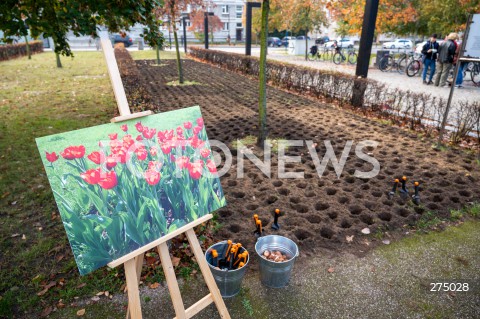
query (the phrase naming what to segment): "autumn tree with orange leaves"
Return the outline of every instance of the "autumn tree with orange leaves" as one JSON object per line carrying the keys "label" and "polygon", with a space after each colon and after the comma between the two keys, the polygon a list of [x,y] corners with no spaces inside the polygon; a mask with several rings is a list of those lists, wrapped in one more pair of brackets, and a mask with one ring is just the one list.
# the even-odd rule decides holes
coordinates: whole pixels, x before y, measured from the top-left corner
{"label": "autumn tree with orange leaves", "polygon": [[[393,33],[399,35],[415,34],[428,35],[436,33],[445,35],[454,31],[464,31],[469,14],[480,12],[480,1],[476,0],[414,0],[410,1],[400,0],[382,0],[379,4],[376,26],[376,34]],[[341,35],[352,34],[360,34],[364,15],[365,0],[332,0],[327,3],[327,8],[329,9],[337,23],[337,33]]]}
{"label": "autumn tree with orange leaves", "polygon": [[[202,40],[205,32],[205,26],[204,22],[205,12],[204,10],[193,10],[190,14],[190,19],[191,25],[188,30],[194,32],[197,39]],[[210,33],[212,42],[213,42],[214,32],[218,31],[223,29],[223,24],[218,16],[215,15],[213,16],[208,15],[208,29]]]}

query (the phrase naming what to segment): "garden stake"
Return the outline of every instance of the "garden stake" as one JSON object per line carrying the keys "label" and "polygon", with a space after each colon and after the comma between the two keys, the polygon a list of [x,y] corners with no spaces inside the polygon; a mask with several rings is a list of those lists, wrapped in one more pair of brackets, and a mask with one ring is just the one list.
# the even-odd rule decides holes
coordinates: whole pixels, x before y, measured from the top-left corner
{"label": "garden stake", "polygon": [[272,229],[277,230],[281,227],[280,226],[278,223],[278,219],[280,214],[280,210],[279,209],[275,209],[274,220],[274,222],[271,227]]}
{"label": "garden stake", "polygon": [[261,236],[262,238],[262,223],[260,219],[258,219],[256,223],[257,224],[257,228],[256,232],[260,238]]}
{"label": "garden stake", "polygon": [[231,267],[233,267],[234,255],[236,251],[236,249],[234,248],[232,248],[229,256],[229,265],[228,269],[230,270],[234,269]]}
{"label": "garden stake", "polygon": [[243,268],[242,267],[246,264],[244,262],[240,262],[238,268],[237,269]]}
{"label": "garden stake", "polygon": [[399,181],[400,180],[396,179],[395,178],[394,183],[392,190],[388,193],[388,198],[391,199],[396,193],[397,186],[399,182]]}
{"label": "garden stake", "polygon": [[242,247],[242,244],[241,243],[237,243],[236,246],[236,250],[234,258],[237,259],[237,257],[241,247]]}
{"label": "garden stake", "polygon": [[258,215],[256,214],[254,214],[253,216],[254,222],[255,227],[256,225],[256,223],[258,219]]}
{"label": "garden stake", "polygon": [[237,267],[238,263],[239,264],[243,261],[245,264],[248,254],[248,253],[249,252],[245,251],[237,256],[239,257],[234,263],[234,267]]}
{"label": "garden stake", "polygon": [[225,252],[224,259],[226,259],[228,262],[228,255],[232,247],[232,241],[230,240],[227,241],[228,246]]}
{"label": "garden stake", "polygon": [[214,249],[213,248],[211,252],[213,259],[213,265],[217,267],[218,267],[218,252]]}
{"label": "garden stake", "polygon": [[408,198],[408,191],[406,187],[406,185],[407,177],[403,175],[401,183],[402,185],[402,189],[400,190],[400,194],[403,200]]}
{"label": "garden stake", "polygon": [[420,203],[419,188],[419,182],[415,182],[414,185],[415,194],[411,197],[413,197],[413,202],[417,205],[421,204]]}

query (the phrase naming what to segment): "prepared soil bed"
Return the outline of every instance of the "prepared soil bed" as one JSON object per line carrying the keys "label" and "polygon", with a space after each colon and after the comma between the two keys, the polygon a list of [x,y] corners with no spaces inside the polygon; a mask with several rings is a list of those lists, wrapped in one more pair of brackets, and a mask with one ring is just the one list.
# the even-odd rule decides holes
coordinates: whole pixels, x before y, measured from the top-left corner
{"label": "prepared soil bed", "polygon": [[[399,235],[405,226],[415,224],[424,214],[433,212],[443,217],[449,216],[452,209],[458,209],[479,199],[479,165],[474,156],[457,150],[437,151],[432,148],[432,140],[422,138],[415,134],[374,121],[335,107],[270,87],[267,92],[269,133],[271,139],[279,138],[291,140],[314,140],[315,149],[321,161],[325,153],[324,139],[331,141],[338,159],[348,140],[355,141],[342,174],[339,179],[330,163],[320,178],[306,146],[288,148],[287,156],[301,156],[301,163],[287,163],[287,171],[304,173],[304,179],[277,179],[277,155],[272,152],[272,175],[269,179],[248,159],[244,159],[245,177],[237,179],[237,158],[233,156],[233,164],[227,174],[221,177],[222,185],[227,198],[227,207],[218,211],[223,228],[216,235],[218,241],[232,239],[253,253],[255,244],[253,213],[258,214],[266,234],[280,234],[296,241],[302,253],[310,255],[323,248],[339,251],[362,252],[375,245],[366,244],[366,236],[360,231],[367,227],[372,231],[367,240],[374,241],[386,232]],[[139,73],[152,102],[156,105],[154,112],[162,112],[195,105],[201,106],[209,138],[218,140],[230,146],[231,142],[257,133],[257,110],[258,82],[228,71],[190,60],[183,60],[185,79],[202,84],[181,86],[170,86],[165,83],[177,80],[176,61],[167,59],[161,67],[153,67],[154,61],[136,61]],[[353,177],[355,170],[371,171],[371,164],[355,156],[355,145],[362,140],[373,140],[379,143],[377,148],[366,150],[381,163],[380,173],[370,180]],[[387,198],[394,179],[407,175],[409,192],[413,194],[413,181],[420,182],[421,205],[415,206],[411,199],[404,201],[398,195],[392,199]],[[270,229],[276,207],[282,211],[279,232]],[[254,149],[255,154],[263,161],[263,156],[259,150]]]}

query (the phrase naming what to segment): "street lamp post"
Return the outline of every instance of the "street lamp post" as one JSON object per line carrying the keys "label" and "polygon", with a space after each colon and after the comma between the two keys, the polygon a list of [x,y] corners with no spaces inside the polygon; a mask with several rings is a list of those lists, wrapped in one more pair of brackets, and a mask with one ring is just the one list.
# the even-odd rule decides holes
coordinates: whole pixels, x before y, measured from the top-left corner
{"label": "street lamp post", "polygon": [[184,42],[183,40],[184,48],[184,52],[187,53],[187,44],[186,27],[186,21],[189,20],[189,16],[190,15],[186,14],[182,16],[183,32],[183,36]]}
{"label": "street lamp post", "polygon": [[207,49],[209,48],[208,35],[208,18],[209,16],[213,16],[215,14],[212,12],[205,12],[204,15],[204,22],[205,40],[205,49]]}
{"label": "street lamp post", "polygon": [[251,55],[251,51],[252,31],[252,8],[256,7],[257,8],[261,7],[261,3],[257,2],[247,2],[246,21],[246,38],[245,55],[249,56]]}

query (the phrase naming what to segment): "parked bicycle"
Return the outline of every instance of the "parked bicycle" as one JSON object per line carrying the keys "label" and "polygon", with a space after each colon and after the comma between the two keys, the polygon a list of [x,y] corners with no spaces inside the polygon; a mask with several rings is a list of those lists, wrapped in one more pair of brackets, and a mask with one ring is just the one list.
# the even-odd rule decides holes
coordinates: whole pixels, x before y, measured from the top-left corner
{"label": "parked bicycle", "polygon": [[412,77],[413,77],[418,74],[419,74],[423,67],[423,55],[419,54],[415,54],[413,57],[413,59],[407,64],[406,71],[407,76]]}
{"label": "parked bicycle", "polygon": [[313,61],[321,59],[320,58],[320,53],[317,45],[315,45],[311,47],[307,56],[307,58],[309,61]]}
{"label": "parked bicycle", "polygon": [[358,57],[354,50],[350,49],[348,51],[347,55],[344,54],[342,48],[336,48],[336,52],[333,56],[333,62],[338,65],[345,61],[348,61],[348,63],[354,65],[357,61]]}
{"label": "parked bicycle", "polygon": [[408,57],[406,52],[398,53],[400,54],[391,53],[389,52],[380,59],[378,67],[381,71],[385,72],[393,70],[395,70],[400,73],[402,73],[402,70],[406,70],[406,66],[402,68],[400,66],[400,62],[404,63],[404,64],[408,61],[404,60]]}
{"label": "parked bicycle", "polygon": [[480,62],[469,62],[467,66],[464,68],[467,69],[470,73],[471,79],[474,84],[479,85],[480,85]]}

